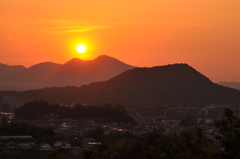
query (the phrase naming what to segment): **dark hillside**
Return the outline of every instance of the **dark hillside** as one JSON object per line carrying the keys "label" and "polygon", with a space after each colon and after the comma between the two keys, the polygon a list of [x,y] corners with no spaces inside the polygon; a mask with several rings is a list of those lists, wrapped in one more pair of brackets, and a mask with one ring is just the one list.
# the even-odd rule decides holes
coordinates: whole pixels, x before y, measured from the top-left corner
{"label": "dark hillside", "polygon": [[180,106],[178,105],[187,106],[204,106],[209,104],[222,102],[235,105],[240,103],[240,91],[215,84],[206,77],[187,64],[173,64],[175,65],[160,66],[149,68],[136,68],[125,72],[105,82],[98,82],[87,85],[84,85],[80,87],[62,87],[48,88],[39,90],[14,93],[19,99],[25,99],[38,100],[42,99],[51,102],[57,102],[70,103],[74,101],[79,103],[92,104],[104,104],[108,103],[113,104],[121,104],[127,106],[159,106],[169,104],[167,105]]}
{"label": "dark hillside", "polygon": [[[227,102],[231,102],[239,101],[240,92],[232,89],[223,87],[211,82],[208,78],[201,74],[191,67],[186,64],[175,64],[173,65],[161,66],[150,68],[136,68],[132,70],[129,70],[105,82],[97,83],[93,83],[89,85],[81,87],[83,99],[88,99],[88,101],[96,100],[97,101],[102,101],[112,103],[117,103],[131,105],[148,105],[171,104],[185,104],[198,103]],[[85,94],[88,96],[83,96]]]}

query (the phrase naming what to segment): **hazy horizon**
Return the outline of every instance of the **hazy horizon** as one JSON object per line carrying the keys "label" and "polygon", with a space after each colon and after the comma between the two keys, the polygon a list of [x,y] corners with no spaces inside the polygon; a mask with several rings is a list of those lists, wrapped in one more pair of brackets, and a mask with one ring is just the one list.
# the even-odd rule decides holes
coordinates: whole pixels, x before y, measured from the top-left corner
{"label": "hazy horizon", "polygon": [[[87,59],[85,60],[78,57],[74,57],[62,63],[55,62],[51,61],[44,61],[37,63],[27,66],[20,64],[16,64],[10,65],[5,63],[1,63],[0,61],[0,64],[4,64],[10,66],[23,66],[27,69],[35,65],[37,65],[43,63],[49,63],[47,62],[51,63],[58,64],[62,65],[71,60],[76,58],[84,61],[90,61],[94,60],[100,56],[105,56],[105,55],[100,55],[92,59]],[[176,63],[171,63],[162,65],[149,66],[132,66],[135,67],[149,67],[162,66],[167,65],[178,64]],[[210,80],[211,80],[216,83],[221,82],[238,82],[240,83],[240,81],[229,81],[225,80],[225,81],[224,80],[216,81],[213,80],[209,77],[207,77],[211,79]],[[128,65],[132,65],[131,66],[133,65],[126,63],[124,61],[120,61]],[[109,55],[106,55],[106,57],[107,56]],[[184,63],[187,64],[189,63]],[[111,57],[110,55],[109,57]],[[114,58],[113,56],[112,58]],[[117,60],[119,60],[118,58]],[[200,73],[202,73],[201,71]]]}

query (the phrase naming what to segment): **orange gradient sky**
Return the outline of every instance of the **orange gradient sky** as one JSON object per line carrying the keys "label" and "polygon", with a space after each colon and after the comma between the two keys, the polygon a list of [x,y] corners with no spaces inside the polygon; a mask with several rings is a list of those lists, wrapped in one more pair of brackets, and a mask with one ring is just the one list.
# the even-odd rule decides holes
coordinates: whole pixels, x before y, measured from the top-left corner
{"label": "orange gradient sky", "polygon": [[[0,63],[11,65],[23,65],[27,67],[37,63],[48,61],[59,63],[64,63],[75,57],[87,60],[93,59],[100,55],[104,54],[118,59],[128,64],[136,66],[145,67],[178,63],[187,63],[208,77],[214,82],[225,81],[233,81],[240,82],[240,11],[240,0],[121,0],[35,0],[0,0]],[[79,54],[76,50],[77,44],[85,44],[88,50],[83,54]]]}

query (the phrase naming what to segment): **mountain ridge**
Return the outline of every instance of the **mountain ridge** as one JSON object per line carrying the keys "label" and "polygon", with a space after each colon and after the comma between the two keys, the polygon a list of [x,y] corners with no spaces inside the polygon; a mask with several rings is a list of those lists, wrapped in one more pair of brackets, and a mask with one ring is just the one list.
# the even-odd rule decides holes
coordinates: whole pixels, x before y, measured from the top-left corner
{"label": "mountain ridge", "polygon": [[89,104],[100,105],[108,103],[111,104],[121,104],[128,107],[149,106],[167,106],[165,105],[174,106],[207,106],[214,103],[227,103],[230,105],[240,105],[240,91],[235,89],[224,87],[212,82],[211,80],[187,64],[172,64],[174,65],[158,66],[147,68],[148,67],[130,69],[108,80],[99,82],[94,82],[90,84],[79,87],[63,87],[45,88],[40,90],[26,91],[17,93],[15,92],[0,92],[0,96],[4,94],[16,96],[18,99],[31,100],[46,100],[52,103],[61,103],[70,104],[73,102],[84,104]]}
{"label": "mountain ridge", "polygon": [[[38,89],[46,87],[63,86],[79,86],[83,84],[88,84],[92,82],[101,81],[106,80],[116,75],[125,71],[126,70],[134,68],[134,66],[128,65],[112,57],[106,55],[102,55],[92,60],[82,60],[78,58],[74,58],[70,60],[63,64],[59,64],[52,62],[44,62],[33,65],[28,68],[23,67],[22,69],[16,70],[15,66],[10,66],[6,65],[0,66],[0,71],[2,67],[2,71],[0,73],[1,79],[0,90],[11,90],[11,88],[5,88],[5,86],[15,86],[16,88],[12,90],[17,90]],[[14,71],[8,71],[12,69]],[[20,88],[23,86],[24,88]]]}
{"label": "mountain ridge", "polygon": [[223,82],[217,82],[217,84],[222,85],[226,87],[230,87],[231,88],[240,90],[240,82],[225,82],[221,81]]}

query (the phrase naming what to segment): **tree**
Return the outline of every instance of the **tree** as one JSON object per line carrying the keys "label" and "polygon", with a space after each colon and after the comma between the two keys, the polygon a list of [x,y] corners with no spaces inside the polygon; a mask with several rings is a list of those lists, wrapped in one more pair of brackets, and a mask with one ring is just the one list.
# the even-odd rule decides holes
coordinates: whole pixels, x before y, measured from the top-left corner
{"label": "tree", "polygon": [[47,155],[48,156],[44,158],[48,159],[62,159],[64,158],[60,155],[59,154],[57,150],[50,150],[52,151],[48,151]]}
{"label": "tree", "polygon": [[9,157],[7,153],[6,152],[2,152],[0,155],[0,158],[3,159],[9,159]]}
{"label": "tree", "polygon": [[231,159],[240,158],[240,150],[239,152],[240,146],[240,119],[234,116],[232,110],[228,108],[227,107],[224,111],[223,117],[219,120],[217,120],[214,124],[219,130],[221,133],[221,135],[218,135],[217,134],[216,139],[218,139],[224,148],[225,150],[223,153],[223,154],[226,158]]}
{"label": "tree", "polygon": [[104,151],[108,149],[110,144],[109,142],[105,142],[107,143],[99,144],[95,147],[97,147],[96,150],[96,154],[95,152],[96,158],[101,159],[103,157]]}
{"label": "tree", "polygon": [[94,159],[95,157],[95,152],[92,150],[91,150],[84,148],[82,151],[83,159]]}
{"label": "tree", "polygon": [[149,143],[144,142],[142,143],[143,147],[143,153],[144,159],[157,159],[161,158],[162,159],[166,159],[168,158],[166,154],[167,153],[161,152],[161,148],[158,147],[160,146],[155,146],[147,144]]}

